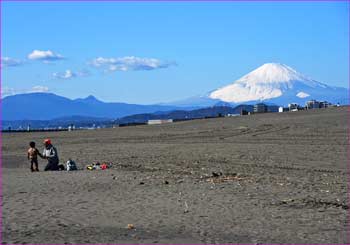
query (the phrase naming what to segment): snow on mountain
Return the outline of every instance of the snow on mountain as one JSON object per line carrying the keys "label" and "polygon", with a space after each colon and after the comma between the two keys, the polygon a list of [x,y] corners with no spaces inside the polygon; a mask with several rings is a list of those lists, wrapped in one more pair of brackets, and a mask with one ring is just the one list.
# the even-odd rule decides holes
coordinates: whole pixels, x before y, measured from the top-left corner
{"label": "snow on mountain", "polygon": [[219,99],[226,102],[237,103],[249,101],[266,100],[279,97],[288,92],[294,89],[296,97],[303,98],[310,96],[310,94],[301,90],[305,88],[320,89],[327,89],[329,86],[311,79],[293,69],[287,65],[275,63],[267,63],[254,70],[233,83],[218,89],[209,94],[209,97],[213,99]]}
{"label": "snow on mountain", "polygon": [[310,95],[304,92],[300,92],[295,95],[300,98],[305,98],[310,96]]}
{"label": "snow on mountain", "polygon": [[177,101],[172,103],[168,103],[168,105],[204,107],[202,106],[213,106],[221,102],[229,103],[234,106],[240,104],[252,104],[261,102],[285,106],[291,103],[297,103],[304,105],[306,101],[313,99],[320,100],[325,100],[332,103],[349,104],[349,89],[330,86],[314,80],[298,72],[292,68],[286,65],[277,63],[268,63],[261,66],[244,76],[230,84],[218,89],[213,90],[205,95],[192,97],[181,101]]}

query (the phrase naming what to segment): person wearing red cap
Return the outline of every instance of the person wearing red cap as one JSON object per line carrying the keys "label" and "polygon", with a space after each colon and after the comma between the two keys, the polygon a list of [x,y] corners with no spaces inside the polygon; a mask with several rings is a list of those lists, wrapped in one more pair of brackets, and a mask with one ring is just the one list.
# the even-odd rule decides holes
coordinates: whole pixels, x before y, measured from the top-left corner
{"label": "person wearing red cap", "polygon": [[46,171],[53,170],[59,170],[59,160],[57,150],[52,144],[50,139],[45,139],[43,143],[44,143],[44,149],[43,151],[42,158],[49,160],[44,170]]}

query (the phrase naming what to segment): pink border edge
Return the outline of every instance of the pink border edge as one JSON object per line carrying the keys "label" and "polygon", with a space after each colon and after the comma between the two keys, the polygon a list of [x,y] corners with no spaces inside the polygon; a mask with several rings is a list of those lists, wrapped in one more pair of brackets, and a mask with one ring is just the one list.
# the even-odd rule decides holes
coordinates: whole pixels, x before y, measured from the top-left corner
{"label": "pink border edge", "polygon": [[[3,215],[2,208],[3,204],[2,179],[2,131],[0,131],[0,240],[1,244],[3,240],[3,224],[2,213]],[[0,57],[2,57],[2,10],[2,0],[0,0]],[[2,130],[2,98],[0,95],[0,130]],[[1,96],[2,88],[2,67],[0,64],[0,94]]]}
{"label": "pink border edge", "polygon": [[[350,206],[350,107],[348,107],[347,114],[348,115],[347,120],[347,165],[346,169],[347,193],[347,205]],[[348,15],[349,13],[348,20],[348,70],[348,79],[349,79],[348,83],[348,87],[350,88],[350,49],[350,36],[349,32],[350,26],[350,5],[348,0]],[[346,241],[349,245],[350,241],[350,230],[348,229],[346,233]],[[349,227],[350,215],[349,211],[347,211],[346,221],[347,223],[347,227]],[[348,103],[350,106],[350,89],[349,90],[348,99]]]}
{"label": "pink border edge", "polygon": [[[350,2],[350,0],[99,0],[32,0],[0,0],[0,57],[2,57],[2,37],[1,39],[2,31],[2,2],[346,2]],[[350,160],[350,107],[349,105],[347,112],[347,144],[347,175],[347,202],[350,207],[350,204]],[[3,222],[2,217],[2,203],[3,198],[2,185],[2,134],[0,130],[0,199],[0,241],[2,245],[2,226]],[[2,129],[2,100],[0,96],[0,129]],[[2,90],[2,68],[0,65],[0,94]],[[98,243],[94,244],[74,244],[77,245],[117,245],[115,244],[109,244]],[[346,232],[347,244],[350,244],[350,230]],[[348,60],[348,69],[349,79],[348,84],[350,88],[350,60]],[[322,244],[287,244],[290,245],[324,245]],[[48,244],[40,243],[43,245],[66,245],[64,244]],[[350,219],[350,214],[348,210],[347,217],[348,223]],[[348,103],[350,106],[350,89],[349,89]],[[279,244],[258,243],[260,244],[273,245],[281,245]],[[350,27],[350,14],[349,14],[348,18],[348,24]],[[135,244],[141,245],[152,245],[150,244],[137,243]],[[350,59],[350,49],[349,47],[348,52],[348,56]],[[188,245],[203,245],[201,244],[185,244]],[[256,245],[254,244],[238,244],[241,245]],[[350,4],[348,6],[348,14],[350,11]],[[348,43],[350,47],[350,35],[349,38]],[[38,245],[28,243],[30,244],[25,245]],[[178,245],[186,245],[184,244],[175,244]],[[133,245],[133,243],[128,244],[129,245]],[[160,245],[162,243],[156,243]],[[225,243],[220,245],[226,245]]]}

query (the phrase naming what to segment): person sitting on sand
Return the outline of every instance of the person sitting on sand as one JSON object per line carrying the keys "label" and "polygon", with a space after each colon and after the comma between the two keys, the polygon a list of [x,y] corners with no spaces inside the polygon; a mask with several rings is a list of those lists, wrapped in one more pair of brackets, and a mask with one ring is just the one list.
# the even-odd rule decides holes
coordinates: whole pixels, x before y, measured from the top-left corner
{"label": "person sitting on sand", "polygon": [[59,160],[57,150],[51,143],[51,140],[49,139],[45,139],[44,141],[44,145],[45,147],[43,151],[42,158],[49,160],[44,170],[47,171],[51,170],[52,171],[59,170]]}
{"label": "person sitting on sand", "polygon": [[39,171],[38,164],[38,154],[41,158],[42,156],[39,151],[35,146],[35,142],[31,141],[29,144],[30,147],[27,152],[28,160],[30,160],[30,168],[32,172],[37,171]]}

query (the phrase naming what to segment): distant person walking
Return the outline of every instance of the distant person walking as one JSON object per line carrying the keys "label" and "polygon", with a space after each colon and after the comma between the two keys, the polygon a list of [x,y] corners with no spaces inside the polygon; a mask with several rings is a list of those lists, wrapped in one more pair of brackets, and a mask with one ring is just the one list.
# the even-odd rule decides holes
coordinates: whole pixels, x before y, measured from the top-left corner
{"label": "distant person walking", "polygon": [[57,150],[52,144],[50,139],[45,139],[44,142],[44,148],[42,156],[42,158],[47,159],[48,162],[44,170],[47,171],[54,171],[59,170],[59,159],[58,155]]}

